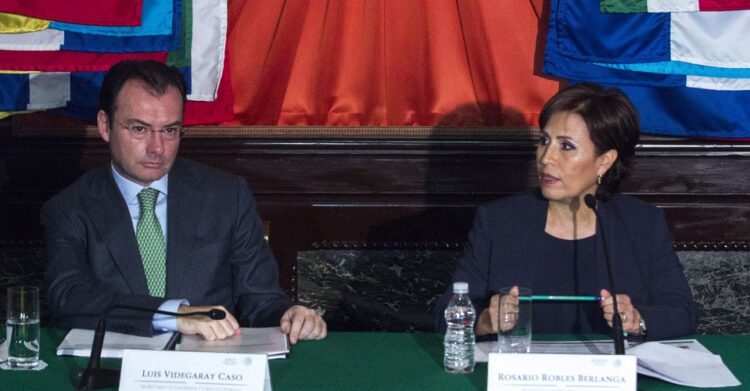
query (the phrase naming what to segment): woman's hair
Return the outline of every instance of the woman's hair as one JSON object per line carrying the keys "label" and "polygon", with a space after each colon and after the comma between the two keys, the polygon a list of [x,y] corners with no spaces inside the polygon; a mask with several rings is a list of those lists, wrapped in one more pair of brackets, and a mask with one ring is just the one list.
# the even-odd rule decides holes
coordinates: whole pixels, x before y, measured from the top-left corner
{"label": "woman's hair", "polygon": [[595,147],[596,154],[600,155],[614,148],[618,153],[618,157],[612,166],[603,176],[597,192],[596,196],[603,199],[608,199],[617,192],[620,182],[627,177],[630,166],[635,154],[635,148],[638,142],[640,133],[638,115],[633,105],[620,89],[615,88],[605,89],[599,85],[588,83],[579,83],[571,86],[560,91],[547,102],[540,113],[539,126],[543,129],[553,115],[558,113],[565,112],[575,113],[581,116],[588,128],[589,136]]}

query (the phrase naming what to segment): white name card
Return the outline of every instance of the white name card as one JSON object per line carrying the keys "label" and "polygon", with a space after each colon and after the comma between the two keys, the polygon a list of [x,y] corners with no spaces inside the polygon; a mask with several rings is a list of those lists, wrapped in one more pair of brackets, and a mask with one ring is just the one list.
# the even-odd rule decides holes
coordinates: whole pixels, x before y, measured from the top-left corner
{"label": "white name card", "polygon": [[491,353],[489,357],[487,390],[518,391],[522,390],[526,391],[563,389],[568,390],[582,390],[635,391],[637,386],[637,377],[636,370],[637,360],[635,356],[625,355],[593,355],[571,354],[513,354]]}
{"label": "white name card", "polygon": [[184,390],[198,391],[202,390],[221,391],[271,391],[270,377],[267,358],[265,354],[254,354],[168,351],[124,350],[119,387],[121,391],[142,390],[154,391],[167,390],[175,391]]}

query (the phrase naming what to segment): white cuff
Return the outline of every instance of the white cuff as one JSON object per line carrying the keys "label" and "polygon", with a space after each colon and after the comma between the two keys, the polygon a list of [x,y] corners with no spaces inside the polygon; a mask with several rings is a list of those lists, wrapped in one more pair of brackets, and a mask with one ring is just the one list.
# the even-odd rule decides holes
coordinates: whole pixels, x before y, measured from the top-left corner
{"label": "white cuff", "polygon": [[[176,317],[171,315],[158,314],[154,314],[152,320],[153,330],[163,332],[170,331],[177,331],[177,324]],[[180,305],[189,305],[189,301],[185,299],[175,299],[173,300],[167,300],[160,305],[158,309],[164,311],[173,312],[177,312]]]}

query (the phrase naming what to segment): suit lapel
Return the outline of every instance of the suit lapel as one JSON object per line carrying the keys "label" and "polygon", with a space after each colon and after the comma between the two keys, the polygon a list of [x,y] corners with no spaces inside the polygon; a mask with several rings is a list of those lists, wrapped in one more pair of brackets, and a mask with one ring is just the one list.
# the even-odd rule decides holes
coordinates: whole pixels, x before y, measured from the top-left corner
{"label": "suit lapel", "polygon": [[86,198],[85,208],[108,250],[112,259],[120,271],[124,281],[134,294],[148,294],[148,288],[142,263],[129,213],[125,202],[112,177],[111,169],[109,165],[100,168],[97,177],[92,184],[91,190]]}
{"label": "suit lapel", "polygon": [[181,293],[184,288],[189,287],[185,282],[191,277],[185,266],[185,261],[189,259],[191,253],[199,217],[204,204],[205,190],[199,185],[200,179],[195,177],[178,159],[170,173],[168,186],[169,188],[167,208],[167,276],[166,293],[168,297],[187,297]]}

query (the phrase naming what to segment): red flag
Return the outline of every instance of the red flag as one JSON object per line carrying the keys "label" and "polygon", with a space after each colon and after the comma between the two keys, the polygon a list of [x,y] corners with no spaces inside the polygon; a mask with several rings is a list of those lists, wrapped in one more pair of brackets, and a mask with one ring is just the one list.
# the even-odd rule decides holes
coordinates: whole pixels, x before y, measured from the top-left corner
{"label": "red flag", "polygon": [[230,71],[228,45],[225,54],[222,76],[219,84],[217,98],[213,101],[187,101],[185,107],[183,121],[183,125],[195,125],[216,124],[232,120],[234,116],[233,108],[234,102]]}
{"label": "red flag", "polygon": [[166,63],[167,52],[119,53],[101,53],[66,51],[0,51],[0,69],[6,70],[23,71],[68,72],[84,71],[88,72],[101,71],[106,71],[115,64],[124,60],[143,60],[150,59]]}
{"label": "red flag", "polygon": [[109,0],[105,1],[97,0],[3,0],[0,4],[0,12],[18,14],[36,18],[72,23],[111,26],[138,26],[141,22],[142,0]]}
{"label": "red flag", "polygon": [[745,10],[750,9],[750,0],[700,0],[700,11],[722,11],[741,10]]}

